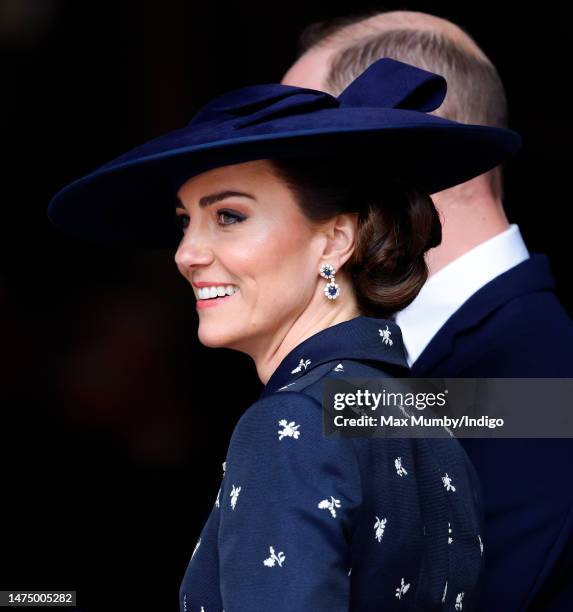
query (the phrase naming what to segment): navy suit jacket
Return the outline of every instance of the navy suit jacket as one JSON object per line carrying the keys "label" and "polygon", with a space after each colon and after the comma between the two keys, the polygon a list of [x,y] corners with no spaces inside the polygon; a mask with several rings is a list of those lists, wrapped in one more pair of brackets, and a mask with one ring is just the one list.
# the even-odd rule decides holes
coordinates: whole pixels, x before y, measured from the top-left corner
{"label": "navy suit jacket", "polygon": [[[474,464],[482,483],[486,518],[484,546],[485,573],[481,603],[482,610],[573,610],[573,560],[572,545],[573,523],[573,439],[459,439]],[[541,377],[573,377],[573,323],[555,295],[555,284],[547,256],[535,254],[530,258],[500,275],[480,289],[451,316],[412,366],[412,377]]]}

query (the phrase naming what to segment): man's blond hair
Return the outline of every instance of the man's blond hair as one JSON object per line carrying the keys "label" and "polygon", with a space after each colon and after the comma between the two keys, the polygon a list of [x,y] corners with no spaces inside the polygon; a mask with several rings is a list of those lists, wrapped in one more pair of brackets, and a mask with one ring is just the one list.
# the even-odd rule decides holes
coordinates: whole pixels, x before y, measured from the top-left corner
{"label": "man's blond hair", "polygon": [[[448,87],[444,103],[431,114],[460,122],[503,127],[508,125],[507,101],[503,85],[497,70],[469,35],[458,26],[450,25],[459,30],[463,37],[458,40],[434,28],[426,29],[399,25],[399,20],[390,18],[384,25],[384,12],[376,14],[311,25],[302,33],[300,49],[303,53],[313,47],[335,43],[336,50],[331,58],[324,89],[337,96],[343,89],[372,63],[383,57],[390,57],[441,75],[446,79]],[[492,191],[496,197],[503,198],[501,165],[487,173]],[[427,15],[428,20],[440,20],[433,16]],[[361,23],[368,24],[360,31]],[[460,40],[466,42],[470,44],[461,44]],[[408,12],[399,13],[408,16]]]}

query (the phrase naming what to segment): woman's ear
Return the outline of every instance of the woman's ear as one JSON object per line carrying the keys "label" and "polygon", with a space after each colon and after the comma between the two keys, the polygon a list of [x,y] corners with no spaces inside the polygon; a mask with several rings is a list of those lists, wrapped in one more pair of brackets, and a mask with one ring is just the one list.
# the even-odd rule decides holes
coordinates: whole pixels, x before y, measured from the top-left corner
{"label": "woman's ear", "polygon": [[335,216],[329,223],[326,231],[327,241],[323,255],[326,261],[332,262],[336,269],[340,269],[351,256],[354,250],[357,238],[359,213],[342,213]]}

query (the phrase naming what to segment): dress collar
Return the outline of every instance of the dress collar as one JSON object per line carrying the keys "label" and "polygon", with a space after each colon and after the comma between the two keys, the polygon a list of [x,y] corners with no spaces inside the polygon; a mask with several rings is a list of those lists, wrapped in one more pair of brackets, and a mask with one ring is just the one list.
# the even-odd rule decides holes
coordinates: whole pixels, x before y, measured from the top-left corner
{"label": "dress collar", "polygon": [[285,385],[294,381],[315,367],[329,361],[347,359],[370,362],[377,368],[400,372],[406,377],[409,371],[400,329],[392,320],[369,317],[361,315],[350,320],[339,323],[318,332],[303,341],[288,353],[281,362],[261,392],[260,398],[266,397]]}

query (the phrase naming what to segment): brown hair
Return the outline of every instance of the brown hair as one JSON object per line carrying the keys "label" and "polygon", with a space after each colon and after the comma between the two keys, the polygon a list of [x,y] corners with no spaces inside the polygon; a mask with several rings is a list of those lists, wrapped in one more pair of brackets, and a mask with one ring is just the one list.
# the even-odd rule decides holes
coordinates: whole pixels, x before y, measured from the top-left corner
{"label": "brown hair", "polygon": [[[438,31],[397,27],[376,31],[376,24],[372,23],[363,33],[351,35],[347,44],[333,55],[324,86],[332,95],[337,95],[371,64],[382,57],[388,57],[408,63],[443,76],[447,82],[447,94],[443,104],[431,114],[459,122],[504,127],[508,125],[507,103],[503,84],[494,65],[485,57],[464,49],[450,37]],[[300,38],[299,47],[302,54],[314,46],[326,45],[331,39],[340,44],[344,39],[344,28],[360,23],[370,17],[380,17],[380,24],[384,23],[384,12],[376,12],[312,24],[306,28]],[[501,165],[487,172],[492,193],[497,197],[503,198]],[[473,43],[479,49],[469,34],[460,28]]]}
{"label": "brown hair", "polygon": [[395,179],[380,176],[380,171],[368,162],[338,157],[306,158],[302,156],[297,158],[275,158],[270,160],[278,177],[285,181],[292,191],[301,210],[310,222],[319,224],[339,214],[354,212],[359,213],[355,248],[351,256],[338,272],[345,272],[351,281],[360,311],[362,315],[385,318],[406,307],[417,295],[427,278],[428,272],[424,257],[427,250],[438,245],[441,240],[441,225],[431,197]]}

